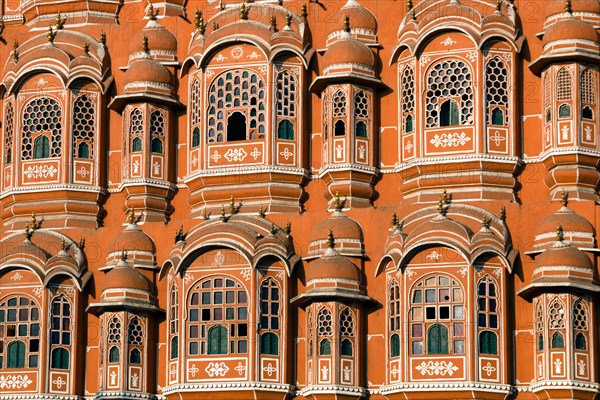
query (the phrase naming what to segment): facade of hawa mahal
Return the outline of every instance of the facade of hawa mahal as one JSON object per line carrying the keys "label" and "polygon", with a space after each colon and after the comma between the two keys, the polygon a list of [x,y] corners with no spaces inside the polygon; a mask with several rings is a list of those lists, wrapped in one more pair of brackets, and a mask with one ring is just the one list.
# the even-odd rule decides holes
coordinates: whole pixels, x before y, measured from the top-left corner
{"label": "facade of hawa mahal", "polygon": [[226,399],[600,399],[598,246],[600,162],[600,2],[596,0],[427,0],[270,1],[3,0],[0,30],[0,144],[0,399]]}

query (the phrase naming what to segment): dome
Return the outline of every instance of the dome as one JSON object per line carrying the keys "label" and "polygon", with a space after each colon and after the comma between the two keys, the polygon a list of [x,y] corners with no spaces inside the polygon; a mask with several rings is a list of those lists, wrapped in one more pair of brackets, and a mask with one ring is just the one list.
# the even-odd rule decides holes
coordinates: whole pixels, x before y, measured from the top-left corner
{"label": "dome", "polygon": [[346,4],[342,7],[338,13],[340,16],[347,15],[349,19],[352,29],[366,30],[375,33],[377,30],[377,20],[371,11],[355,0],[348,0]]}
{"label": "dome", "polygon": [[152,293],[154,286],[143,274],[129,265],[126,260],[122,259],[116,266],[105,275],[105,285],[104,290],[115,289],[139,290],[145,292]]}
{"label": "dome", "polygon": [[328,251],[324,256],[318,259],[309,265],[306,274],[306,278],[307,282],[318,279],[323,280],[341,280],[361,282],[361,272],[355,264],[347,258],[334,251]]}
{"label": "dome", "polygon": [[580,250],[562,241],[558,241],[552,246],[545,250],[538,258],[536,264],[536,268],[558,267],[566,269],[575,268],[579,269],[584,268],[593,271],[593,268],[590,259]]}
{"label": "dome", "polygon": [[579,40],[585,40],[595,42],[600,42],[596,29],[590,24],[580,20],[572,16],[560,20],[549,27],[543,37],[542,45],[545,46],[552,42],[564,40],[566,41]]}
{"label": "dome", "polygon": [[125,229],[114,237],[110,244],[110,248],[112,252],[130,251],[135,252],[146,252],[155,253],[155,246],[151,237],[142,231],[140,229],[138,225],[130,222]]}
{"label": "dome", "polygon": [[332,232],[337,241],[350,239],[351,240],[357,240],[362,241],[363,235],[360,225],[354,220],[346,216],[343,212],[336,210],[329,218],[314,225],[311,231],[310,238],[313,241],[323,240],[327,239],[330,231]]}
{"label": "dome", "polygon": [[[169,30],[154,19],[150,19],[144,28],[139,32],[134,40],[134,43],[142,43],[144,37],[146,37],[148,41],[148,48],[152,51],[160,51],[172,53],[177,53],[177,39]],[[136,51],[137,47],[132,50]]]}
{"label": "dome", "polygon": [[375,65],[375,58],[373,53],[368,46],[367,46],[359,40],[352,37],[349,32],[344,32],[340,38],[328,47],[323,57],[323,69],[334,64],[346,64],[344,63],[359,64],[373,69]]}
{"label": "dome", "polygon": [[171,73],[161,64],[146,54],[145,56],[133,62],[124,74],[124,86],[136,82],[149,82],[157,84],[162,84],[172,86],[172,80]]}
{"label": "dome", "polygon": [[457,239],[466,244],[470,243],[471,233],[468,228],[460,223],[442,215],[438,215],[416,227],[412,232],[410,232],[407,238],[407,243],[421,240],[422,237],[436,236],[439,235],[448,238]]}
{"label": "dome", "polygon": [[562,206],[559,210],[543,219],[538,225],[536,229],[536,236],[552,233],[554,234],[558,225],[560,225],[565,232],[574,232],[592,234],[594,233],[594,227],[587,219],[565,206]]}

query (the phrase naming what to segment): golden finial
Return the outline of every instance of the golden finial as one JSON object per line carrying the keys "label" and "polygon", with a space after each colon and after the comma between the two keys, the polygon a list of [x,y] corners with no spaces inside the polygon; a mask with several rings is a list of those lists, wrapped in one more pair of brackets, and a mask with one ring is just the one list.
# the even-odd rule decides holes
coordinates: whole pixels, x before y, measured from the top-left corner
{"label": "golden finial", "polygon": [[341,211],[342,209],[342,204],[339,195],[339,191],[336,190],[336,192],[334,198],[334,207],[336,211]]}
{"label": "golden finial", "polygon": [[26,223],[24,232],[27,240],[31,240],[30,239],[33,233],[33,231],[34,230],[30,229],[29,223]]}
{"label": "golden finial", "polygon": [[195,21],[195,26],[199,33],[199,34],[204,35],[205,31],[205,25],[202,12],[201,12],[197,9],[196,8]]}
{"label": "golden finial", "polygon": [[572,14],[572,4],[571,0],[565,0],[565,12]]}
{"label": "golden finial", "polygon": [[285,21],[286,26],[289,27],[291,26],[292,18],[291,14],[287,13],[289,14],[286,14]]}
{"label": "golden finial", "polygon": [[283,6],[283,0],[278,0],[278,4],[279,6]]}
{"label": "golden finial", "polygon": [[284,231],[287,235],[290,235],[291,231],[291,222],[289,221],[287,221],[285,226]]}
{"label": "golden finial", "polygon": [[278,31],[277,26],[276,16],[272,16],[270,20],[271,28],[274,31],[272,32],[276,32]]}
{"label": "golden finial", "polygon": [[562,242],[564,238],[564,234],[562,226],[559,223],[556,228],[556,237],[557,241],[558,241]]}
{"label": "golden finial", "polygon": [[568,203],[568,193],[564,191],[564,188],[561,195],[561,205],[562,203],[563,207],[567,207]]}
{"label": "golden finial", "polygon": [[496,10],[499,14],[501,12],[502,2],[501,0],[498,0],[496,4]]}
{"label": "golden finial", "polygon": [[154,8],[151,2],[148,7],[148,11],[147,15],[150,20],[156,20],[156,16],[154,12]]}
{"label": "golden finial", "polygon": [[486,217],[488,216],[483,216],[482,220],[482,224],[485,229],[489,229],[489,228],[491,224],[491,218]]}
{"label": "golden finial", "polygon": [[87,43],[84,43],[83,47],[83,51],[87,54],[89,54],[89,45],[90,47],[89,43],[85,42]]}
{"label": "golden finial", "polygon": [[414,21],[416,21],[416,13],[414,7],[411,11],[411,19]]}
{"label": "golden finial", "polygon": [[391,222],[392,227],[397,226],[399,222],[399,220],[397,216],[397,213],[394,211]]}
{"label": "golden finial", "polygon": [[504,206],[502,206],[500,210],[500,217],[501,221],[505,222],[506,220],[506,207]]}
{"label": "golden finial", "polygon": [[306,3],[303,3],[301,7],[301,15],[304,20],[306,20],[308,16],[308,11]]}
{"label": "golden finial", "polygon": [[100,35],[100,43],[105,46],[106,46],[106,34],[103,30]]}
{"label": "golden finial", "polygon": [[57,30],[62,29],[63,29],[64,25],[60,11],[57,13],[55,27],[56,25]]}
{"label": "golden finial", "polygon": [[225,207],[226,206],[222,205],[221,212],[221,221],[226,222],[227,218],[225,212]]}
{"label": "golden finial", "polygon": [[442,200],[443,200],[445,204],[449,204],[450,202],[449,197],[446,190],[444,188],[442,195]]}
{"label": "golden finial", "polygon": [[259,208],[258,215],[262,218],[264,218],[266,215],[266,213],[262,205]]}
{"label": "golden finial", "polygon": [[32,211],[31,218],[31,228],[33,229],[37,229],[38,227],[38,223],[36,218],[35,211]]}
{"label": "golden finial", "polygon": [[219,24],[216,22],[214,22],[213,25],[213,31],[215,31],[219,29]]}
{"label": "golden finial", "polygon": [[53,31],[51,25],[48,29],[47,38],[49,43],[53,43],[53,42],[55,38],[55,33]]}
{"label": "golden finial", "polygon": [[275,224],[273,223],[272,222],[271,227],[270,233],[273,235],[276,235],[277,231],[277,228]]}
{"label": "golden finial", "polygon": [[61,250],[63,251],[67,251],[69,247],[67,244],[66,240],[63,238],[62,237],[61,244]]}
{"label": "golden finial", "polygon": [[121,254],[121,259],[122,261],[126,261],[127,259],[127,251],[125,250],[123,250]]}
{"label": "golden finial", "polygon": [[148,53],[149,53],[149,49],[148,38],[146,35],[144,35],[142,41],[142,48],[143,52]]}
{"label": "golden finial", "polygon": [[19,44],[17,40],[16,39],[13,43],[13,59],[15,63],[18,62],[19,58],[19,54],[18,50]]}
{"label": "golden finial", "polygon": [[348,15],[346,14],[344,14],[343,19],[343,31],[346,32],[350,32],[350,19]]}
{"label": "golden finial", "polygon": [[234,214],[236,210],[235,204],[235,200],[233,195],[231,195],[230,198],[230,214]]}
{"label": "golden finial", "polygon": [[136,220],[135,213],[135,209],[136,208],[132,207],[128,215],[128,219],[127,220],[128,224],[134,224]]}
{"label": "golden finial", "polygon": [[175,243],[178,243],[179,241],[183,241],[186,239],[186,235],[183,230],[183,225],[181,225],[179,229],[179,230],[176,231],[175,238]]}
{"label": "golden finial", "polygon": [[206,208],[204,210],[203,208],[202,214],[201,214],[204,220],[208,220],[209,219],[208,216]]}
{"label": "golden finial", "polygon": [[78,247],[81,251],[82,250],[85,248],[86,241],[85,237],[81,236],[79,241],[78,243]]}
{"label": "golden finial", "polygon": [[335,241],[334,236],[332,230],[330,230],[328,231],[327,244],[328,248],[333,249],[335,244]]}
{"label": "golden finial", "polygon": [[413,0],[408,0],[407,3],[407,11],[411,11],[414,7],[413,4]]}
{"label": "golden finial", "polygon": [[247,20],[248,18],[249,9],[246,8],[246,4],[244,3],[242,3],[240,10],[240,19],[243,20]]}

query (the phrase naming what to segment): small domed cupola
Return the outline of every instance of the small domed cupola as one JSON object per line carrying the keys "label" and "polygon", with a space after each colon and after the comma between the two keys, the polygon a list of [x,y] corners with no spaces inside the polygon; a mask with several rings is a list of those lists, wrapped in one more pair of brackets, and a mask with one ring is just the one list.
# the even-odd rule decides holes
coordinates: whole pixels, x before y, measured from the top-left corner
{"label": "small domed cupola", "polygon": [[[345,16],[348,18],[352,25],[350,29],[350,32],[353,37],[365,43],[376,45],[377,43],[377,37],[376,35],[378,26],[377,19],[371,11],[355,0],[348,0],[344,6],[337,13],[338,18],[341,19]],[[327,46],[343,34],[344,30],[338,30],[329,34],[327,40]]]}
{"label": "small domed cupola", "polygon": [[[149,55],[162,63],[168,65],[177,65],[177,39],[167,28],[157,21],[153,6],[150,4],[148,8],[148,21],[144,28],[137,34],[134,40],[136,44],[142,42],[146,37],[148,42]],[[135,57],[135,51],[130,57],[130,59]]]}
{"label": "small domed cupola", "polygon": [[554,244],[556,236],[555,232],[557,226],[561,226],[564,232],[564,236],[573,246],[581,248],[596,248],[595,237],[595,230],[592,224],[585,218],[568,207],[568,196],[564,191],[561,200],[562,204],[561,208],[541,221],[536,228],[536,232],[534,248],[537,252]]}
{"label": "small domed cupola", "polygon": [[135,214],[135,209],[132,208],[129,213],[125,229],[114,237],[109,246],[109,252],[107,258],[107,264],[100,270],[106,270],[114,268],[119,261],[123,251],[127,251],[130,257],[138,268],[153,269],[157,269],[155,255],[156,251],[156,247],[151,237],[142,231],[137,222],[137,218]]}
{"label": "small domed cupola", "polygon": [[598,286],[594,272],[594,268],[589,257],[583,252],[564,240],[564,233],[562,225],[556,225],[556,241],[537,257],[535,269],[533,271],[532,282],[518,293],[525,298],[529,298],[541,292],[559,288],[565,289],[569,288],[593,292],[600,292],[600,286]]}
{"label": "small domed cupola", "polygon": [[345,256],[360,257],[364,255],[363,240],[363,234],[362,229],[359,223],[353,219],[348,217],[342,210],[342,203],[337,193],[334,199],[334,210],[328,219],[323,220],[313,226],[310,235],[311,241],[309,245],[309,257],[314,258],[324,254],[328,248],[329,233],[332,232],[335,238],[336,247],[336,251]]}

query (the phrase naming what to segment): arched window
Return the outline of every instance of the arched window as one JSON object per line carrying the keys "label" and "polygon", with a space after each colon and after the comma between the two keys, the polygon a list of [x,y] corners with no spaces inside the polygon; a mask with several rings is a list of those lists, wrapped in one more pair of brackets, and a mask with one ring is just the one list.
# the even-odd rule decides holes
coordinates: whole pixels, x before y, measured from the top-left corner
{"label": "arched window", "polygon": [[[22,125],[22,160],[28,160],[36,158],[61,157],[62,122],[62,110],[60,104],[54,99],[47,97],[40,97],[32,100],[24,107]],[[38,132],[50,133],[48,137],[44,134],[37,137],[46,136],[45,143],[40,143],[39,152],[35,152],[34,145],[32,142],[33,135]]]}
{"label": "arched window", "polygon": [[366,124],[362,121],[358,121],[355,126],[355,136],[357,137],[361,137],[366,138],[367,136],[367,129]]}
{"label": "arched window", "polygon": [[118,347],[116,346],[112,346],[109,351],[109,363],[119,363],[120,361],[120,351]]}
{"label": "arched window", "polygon": [[142,142],[141,138],[137,137],[133,139],[132,146],[132,152],[141,152],[142,150]]}
{"label": "arched window", "polygon": [[246,128],[246,117],[240,112],[234,112],[228,117],[227,124],[227,141],[241,141],[247,139]]}
{"label": "arched window", "polygon": [[131,142],[131,152],[142,152],[142,139],[144,132],[144,123],[142,111],[138,108],[134,108],[130,113],[129,124],[129,135]]}
{"label": "arched window", "polygon": [[[464,62],[456,60],[445,60],[438,63],[431,68],[427,77],[426,104],[425,103],[426,115],[426,127],[430,128],[433,127],[473,124],[474,120],[474,115],[473,111],[474,105],[472,82],[471,73],[469,68]],[[452,103],[446,104],[449,99]]]}
{"label": "arched window", "polygon": [[557,74],[557,84],[556,82],[557,88],[556,92],[557,94],[557,100],[559,101],[572,100],[572,87],[573,83],[572,80],[572,76],[570,70],[566,68],[561,68]]}
{"label": "arched window", "polygon": [[404,123],[404,129],[405,133],[412,132],[414,128],[413,123],[413,116],[415,108],[415,85],[414,72],[413,67],[409,66],[405,68],[402,77],[402,90],[401,94],[402,112]]}
{"label": "arched window", "polygon": [[34,151],[33,149],[34,154],[33,159],[39,159],[48,158],[50,154],[50,145],[48,137],[44,135],[40,135],[35,139],[34,144]]}
{"label": "arched window", "polygon": [[[187,349],[188,355],[211,354],[248,354],[248,299],[246,289],[234,278],[216,276],[195,283],[189,293],[188,315],[186,320],[187,330],[186,335]],[[228,340],[228,332],[230,332],[229,343]]]}
{"label": "arched window", "polygon": [[494,57],[487,62],[485,73],[485,84],[488,124],[499,126],[504,126],[508,125],[508,115],[508,110],[510,105],[509,100],[509,73],[503,61],[498,57]]}
{"label": "arched window", "polygon": [[568,104],[562,104],[559,108],[559,118],[566,118],[571,117],[571,106]]}
{"label": "arched window", "polygon": [[354,320],[352,311],[346,307],[341,311],[339,321],[339,328],[338,328],[340,337],[341,349],[340,354],[343,356],[352,356],[353,352],[354,329]]}
{"label": "arched window", "polygon": [[335,122],[334,129],[334,136],[345,136],[346,132],[345,124],[344,121],[340,120],[339,120]]}
{"label": "arched window", "polygon": [[96,114],[95,105],[87,94],[83,94],[76,99],[73,105],[73,121],[72,125],[74,157],[81,158],[93,158],[93,148],[96,125]]}
{"label": "arched window", "polygon": [[220,325],[215,325],[208,330],[208,355],[223,354],[228,354],[228,337],[227,330],[224,326]]}
{"label": "arched window", "polygon": [[319,311],[317,315],[317,338],[319,345],[319,355],[331,355],[331,340],[333,336],[333,320],[331,312],[327,308],[323,307]]}
{"label": "arched window", "polygon": [[578,332],[575,338],[575,350],[580,350],[584,351],[587,350],[587,342],[585,336],[582,332]]}
{"label": "arched window", "polygon": [[583,351],[587,350],[588,321],[588,314],[587,312],[588,308],[583,299],[578,299],[573,305],[573,317],[572,315],[573,322],[573,332],[575,336],[575,350]]}
{"label": "arched window", "polygon": [[34,301],[24,296],[16,296],[9,298],[0,305],[0,369],[6,364],[6,368],[34,368],[38,367],[39,351],[40,322],[39,315],[39,309]]}
{"label": "arched window", "polygon": [[176,359],[178,356],[178,350],[179,316],[179,296],[177,287],[174,283],[171,288],[169,300],[170,300],[169,315],[169,334],[172,336],[171,341],[171,354],[170,352],[171,359]]}
{"label": "arched window", "polygon": [[14,134],[14,110],[12,101],[6,102],[5,115],[5,134],[4,138],[5,148],[5,164],[10,164],[12,161],[12,150]]}
{"label": "arched window", "polygon": [[[465,354],[465,319],[463,291],[458,282],[450,276],[438,274],[425,277],[416,283],[411,292],[411,308],[409,314],[409,324],[411,351],[412,355],[422,355],[426,350],[428,354]],[[428,344],[426,349],[424,343]]]}
{"label": "arched window", "polygon": [[288,119],[284,119],[279,122],[278,129],[278,139],[293,140],[294,138],[294,127],[292,123]]}
{"label": "arched window", "polygon": [[561,332],[554,332],[553,336],[552,334],[552,338],[551,345],[552,349],[564,349],[564,337]]}
{"label": "arched window", "polygon": [[390,345],[391,350],[390,352],[391,357],[398,357],[400,354],[400,338],[399,334],[396,333],[391,336]]}
{"label": "arched window", "polygon": [[331,344],[329,339],[325,338],[320,341],[319,354],[321,356],[327,355],[331,355]]}
{"label": "arched window", "polygon": [[195,147],[199,146],[200,142],[200,131],[198,127],[194,128],[192,135],[192,147]]}
{"label": "arched window", "polygon": [[551,122],[552,118],[552,112],[550,108],[549,107],[546,111],[546,123],[547,123]]}
{"label": "arched window", "polygon": [[498,355],[497,344],[498,341],[496,333],[489,331],[482,331],[479,335],[479,353],[489,355]]}
{"label": "arched window", "polygon": [[52,349],[51,355],[51,369],[61,369],[65,370],[69,369],[69,351],[64,348],[59,347]]}
{"label": "arched window", "polygon": [[535,324],[536,330],[537,346],[538,352],[542,352],[544,349],[544,322],[545,314],[544,314],[542,302],[540,301],[536,307]]}
{"label": "arched window", "polygon": [[448,329],[445,325],[439,324],[434,324],[428,329],[427,340],[427,348],[428,354],[449,354],[448,343]]}
{"label": "arched window", "polygon": [[314,330],[313,315],[312,310],[310,307],[307,311],[307,337],[308,343],[307,350],[307,354],[310,358],[313,354],[313,344]]}
{"label": "arched window", "polygon": [[332,97],[332,108],[333,112],[332,115],[335,119],[335,117],[345,117],[347,114],[347,99],[346,95],[342,90],[338,90]]}
{"label": "arched window", "polygon": [[10,343],[7,348],[8,357],[7,358],[7,368],[25,368],[26,350],[26,346],[24,342],[18,340]]}
{"label": "arched window", "polygon": [[165,116],[164,112],[159,110],[154,110],[150,115],[150,125],[151,147],[151,152],[158,154],[163,154],[163,143],[165,135]]}
{"label": "arched window", "polygon": [[269,355],[278,355],[278,337],[275,333],[271,332],[267,332],[262,334],[260,338],[260,354]]}
{"label": "arched window", "polygon": [[594,117],[592,108],[588,106],[586,106],[582,108],[582,118],[592,120]]}
{"label": "arched window", "polygon": [[[265,84],[256,72],[244,69],[236,69],[222,74],[215,78],[209,87],[207,107],[209,115],[214,116],[208,120],[208,143],[227,141],[235,141],[251,139],[263,139],[266,128],[264,104],[266,99]],[[240,90],[243,86],[244,90]]]}
{"label": "arched window", "polygon": [[135,348],[131,349],[129,357],[129,363],[132,364],[137,365],[141,364],[141,353],[139,349],[138,348]]}
{"label": "arched window", "polygon": [[580,93],[581,101],[582,105],[587,105],[596,104],[596,97],[595,80],[593,74],[588,67],[581,72],[580,77]]}
{"label": "arched window", "polygon": [[459,111],[458,103],[453,100],[446,100],[441,104],[440,109],[440,127],[459,125],[460,118]]}
{"label": "arched window", "polygon": [[[200,79],[194,79],[191,85],[190,94],[190,119],[191,125],[197,128],[200,123],[201,112],[200,85]],[[196,146],[200,144],[198,143]]]}

